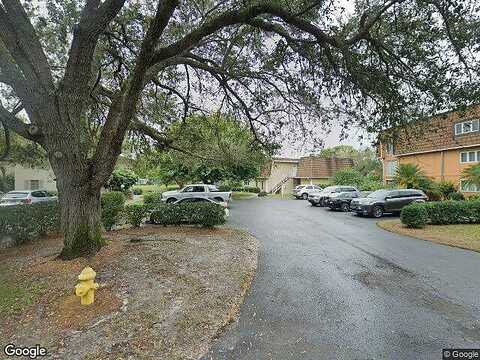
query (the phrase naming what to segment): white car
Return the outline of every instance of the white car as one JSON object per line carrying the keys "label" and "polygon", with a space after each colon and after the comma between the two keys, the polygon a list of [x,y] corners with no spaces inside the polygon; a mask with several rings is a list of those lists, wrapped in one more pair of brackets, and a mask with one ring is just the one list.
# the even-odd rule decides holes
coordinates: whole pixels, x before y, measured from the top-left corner
{"label": "white car", "polygon": [[185,198],[175,201],[173,204],[197,203],[200,202],[208,202],[216,204],[222,206],[224,209],[225,214],[225,218],[229,216],[229,214],[228,203],[224,202],[216,201],[216,200],[205,197],[197,196],[199,197],[193,197]]}
{"label": "white car", "polygon": [[198,197],[213,199],[219,202],[230,202],[232,193],[230,192],[220,192],[214,185],[202,184],[192,184],[187,186],[180,190],[167,191],[162,193],[162,201],[169,203],[173,203],[178,200],[187,198]]}
{"label": "white car", "polygon": [[38,190],[27,190],[23,191],[11,191],[1,197],[0,202],[0,206],[12,206],[17,205],[38,203],[41,202],[56,201],[58,200],[57,196],[51,196],[48,191]]}
{"label": "white car", "polygon": [[317,185],[312,185],[314,184],[310,185],[300,185],[295,188],[292,193],[295,198],[300,199],[307,200],[309,196],[309,194],[321,191],[321,188]]}

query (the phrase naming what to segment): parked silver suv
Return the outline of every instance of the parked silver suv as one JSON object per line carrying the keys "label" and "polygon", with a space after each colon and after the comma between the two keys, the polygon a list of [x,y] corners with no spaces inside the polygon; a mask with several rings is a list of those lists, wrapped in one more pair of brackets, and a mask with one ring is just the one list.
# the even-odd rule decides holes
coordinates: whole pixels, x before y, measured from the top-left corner
{"label": "parked silver suv", "polygon": [[54,201],[58,200],[57,196],[52,196],[50,192],[41,190],[26,190],[24,191],[11,191],[4,195],[0,200],[0,206],[11,206],[16,205],[37,203],[39,202]]}

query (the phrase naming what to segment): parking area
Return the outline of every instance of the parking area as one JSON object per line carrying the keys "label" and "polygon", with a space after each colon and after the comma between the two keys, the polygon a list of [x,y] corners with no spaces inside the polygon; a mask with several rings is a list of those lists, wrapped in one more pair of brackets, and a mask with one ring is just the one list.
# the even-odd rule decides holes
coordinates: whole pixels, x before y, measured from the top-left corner
{"label": "parking area", "polygon": [[375,226],[377,219],[358,217],[351,213],[333,212],[327,209],[314,207],[302,200],[252,199],[254,200],[232,202],[230,225],[246,229],[261,240],[258,271],[250,293],[242,307],[239,320],[228,328],[205,359],[387,359],[440,359],[442,348],[452,347],[474,348],[480,341],[480,279],[477,274],[480,254],[423,241],[390,233]]}

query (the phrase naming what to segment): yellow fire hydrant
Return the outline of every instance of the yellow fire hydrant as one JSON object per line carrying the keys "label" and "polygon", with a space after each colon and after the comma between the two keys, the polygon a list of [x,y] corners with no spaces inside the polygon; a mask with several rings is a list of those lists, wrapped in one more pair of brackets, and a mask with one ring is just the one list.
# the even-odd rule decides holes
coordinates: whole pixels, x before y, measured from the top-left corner
{"label": "yellow fire hydrant", "polygon": [[75,294],[81,298],[81,305],[91,305],[94,301],[94,297],[95,291],[100,286],[94,282],[96,276],[96,272],[92,268],[87,266],[82,271],[78,277],[79,283],[75,287]]}

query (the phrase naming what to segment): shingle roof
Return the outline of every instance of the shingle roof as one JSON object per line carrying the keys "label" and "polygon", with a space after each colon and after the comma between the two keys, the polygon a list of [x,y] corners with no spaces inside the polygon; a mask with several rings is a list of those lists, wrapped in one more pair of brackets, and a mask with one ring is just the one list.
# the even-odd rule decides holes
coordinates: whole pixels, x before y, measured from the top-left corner
{"label": "shingle roof", "polygon": [[339,170],[351,167],[354,165],[354,161],[350,158],[340,158],[332,157],[330,158],[314,156],[310,156],[308,157],[304,157],[300,159],[297,171],[297,178],[330,178]]}

